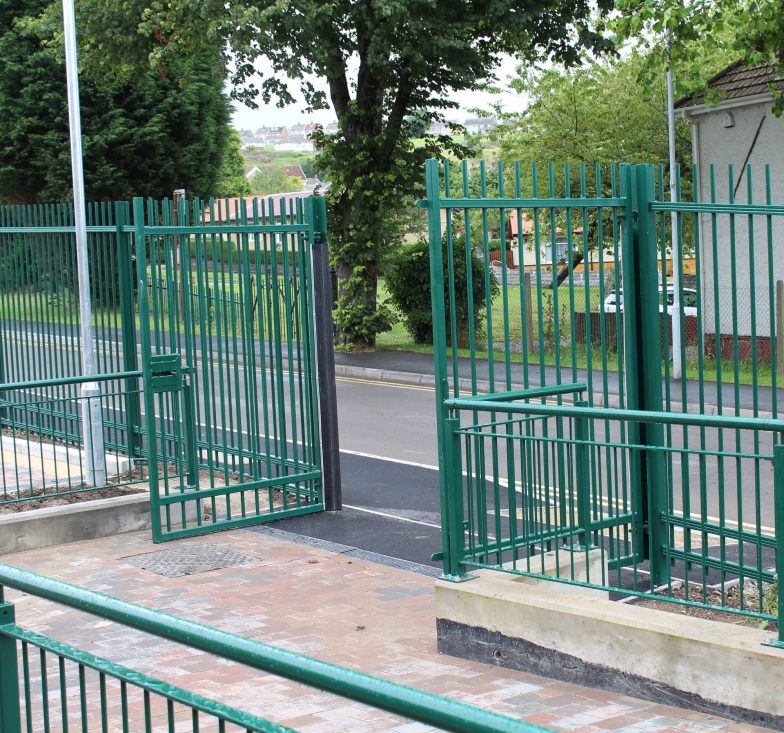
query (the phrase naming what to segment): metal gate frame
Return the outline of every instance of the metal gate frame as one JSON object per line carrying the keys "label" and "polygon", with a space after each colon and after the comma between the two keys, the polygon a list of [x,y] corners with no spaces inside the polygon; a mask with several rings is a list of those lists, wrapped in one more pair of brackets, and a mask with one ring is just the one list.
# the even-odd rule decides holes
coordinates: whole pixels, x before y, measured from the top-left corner
{"label": "metal gate frame", "polygon": [[[324,197],[310,197],[286,211],[283,204],[253,202],[251,216],[245,203],[211,202],[206,210],[199,201],[156,204],[137,197],[133,203],[146,451],[148,455],[153,541],[159,542],[341,507],[331,318],[327,261],[326,209]],[[216,418],[215,400],[220,399],[222,415]],[[217,378],[219,390],[211,388]]]}
{"label": "metal gate frame", "polygon": [[[747,204],[735,203],[731,186],[728,204],[717,202],[712,169],[710,201],[678,199],[666,201],[663,172],[650,165],[624,165],[614,169],[610,196],[600,188],[597,166],[595,197],[587,193],[585,167],[581,168],[579,196],[555,196],[553,166],[549,168],[549,197],[537,196],[537,167],[532,166],[533,196],[522,196],[519,164],[507,179],[514,178],[515,196],[504,196],[504,170],[499,163],[497,197],[487,197],[484,164],[480,166],[481,196],[470,197],[465,163],[462,186],[451,184],[449,163],[427,162],[427,199],[419,204],[428,210],[443,544],[444,578],[458,582],[470,578],[470,567],[495,569],[635,595],[654,594],[665,600],[712,607],[765,620],[774,620],[763,599],[776,591],[775,578],[784,572],[784,424],[775,409],[772,419],[757,413],[757,364],[753,364],[754,408],[743,416],[738,399],[738,330],[734,331],[735,398],[732,415],[709,414],[701,391],[696,414],[687,402],[685,382],[680,406],[670,397],[669,368],[666,250],[673,235],[673,257],[683,258],[682,216],[689,215],[697,231],[700,215],[711,221],[715,269],[717,217],[761,217],[767,224],[769,254],[773,252],[771,217],[782,216],[784,208],[771,203],[769,170],[766,204],[753,203],[750,183]],[[484,249],[485,274],[489,260],[488,212],[517,211],[519,233],[522,209],[532,209],[537,269],[540,273],[538,213],[543,210],[553,233],[556,225],[554,209],[563,210],[570,251],[572,215],[586,230],[587,210],[611,212],[616,282],[607,286],[599,275],[599,313],[595,323],[589,316],[592,286],[584,275],[584,363],[589,364],[585,384],[576,379],[574,267],[571,256],[567,259],[571,322],[571,377],[562,378],[556,322],[554,371],[545,378],[541,321],[532,297],[520,297],[522,390],[511,370],[508,293],[524,284],[510,283],[505,256],[497,264],[504,333],[494,335],[488,323],[485,346],[470,342],[470,377],[460,368],[455,322],[446,315],[455,311],[454,223],[451,217],[461,213],[466,253]],[[618,330],[618,406],[607,405],[607,353],[602,353],[603,400],[591,401],[591,330],[599,325],[603,347],[605,334],[604,286],[622,295],[622,326]],[[718,508],[719,518],[710,516],[710,502],[725,502],[722,467],[732,463],[738,480],[725,479],[737,495],[737,526]],[[622,506],[608,490],[610,453],[620,454],[631,504]],[[773,477],[775,528],[762,526],[759,474],[769,469]],[[540,329],[538,367],[540,386],[529,384],[528,342],[525,330],[539,316]],[[707,594],[718,576],[721,583],[739,580],[740,607],[710,600]],[[742,512],[742,471],[751,471],[756,493],[749,495],[751,520]],[[576,561],[590,572],[591,552],[598,547],[603,565],[600,576],[576,577]],[[605,571],[633,564],[633,585],[608,580]],[[480,394],[478,350],[486,350],[490,394]],[[619,553],[612,535],[626,526],[631,533],[630,553]],[[718,473],[717,486],[707,496],[705,470],[708,458]],[[673,595],[673,569],[681,567],[684,600]],[[555,567],[533,567],[532,553],[538,562],[555,547]],[[689,466],[699,471],[696,500],[689,497]],[[477,243],[470,241],[469,215],[481,220]],[[673,491],[674,461],[680,460],[680,496]],[[717,447],[704,441],[707,429],[717,430]],[[732,431],[734,449],[722,445],[723,430]],[[736,540],[738,557],[724,552],[727,540]],[[695,262],[700,263],[700,231],[695,232]],[[612,423],[615,434],[600,436],[600,426]],[[638,564],[647,560],[643,583],[637,579]],[[772,315],[770,331],[775,386],[775,358]],[[503,253],[505,232],[503,227],[495,248]],[[715,353],[720,353],[720,333],[716,324]],[[550,475],[535,474],[548,460]],[[752,354],[757,346],[752,312]],[[753,227],[749,224],[749,250],[753,252]],[[700,370],[699,386],[702,391],[707,375]],[[600,272],[603,246],[598,234]],[[529,457],[539,450],[537,467]],[[698,433],[692,445],[687,431]],[[744,581],[752,584],[744,599]],[[541,283],[536,300],[542,307]],[[754,270],[749,270],[753,297]],[[553,300],[558,296],[553,273]],[[738,279],[731,262],[732,283]],[[733,290],[732,317],[737,307]]]}
{"label": "metal gate frame", "polygon": [[[446,196],[442,199],[439,161],[426,163],[427,199],[418,204],[428,210],[435,366],[436,403],[442,507],[443,549],[439,556],[444,559],[446,577],[457,580],[468,577],[465,560],[465,530],[460,485],[463,477],[457,460],[460,447],[454,436],[467,428],[460,426],[459,413],[468,411],[472,399],[484,404],[532,400],[576,390],[584,385],[557,384],[555,390],[541,389],[509,391],[478,395],[474,385],[470,397],[461,399],[456,359],[448,352],[445,301],[455,294],[447,289],[447,278],[452,289],[452,275],[445,273],[442,258],[442,210],[486,212],[493,208],[567,209],[579,216],[589,209],[617,210],[622,223],[621,230],[624,301],[624,374],[628,410],[662,412],[660,340],[652,336],[660,331],[658,298],[656,218],[651,206],[655,193],[652,165],[625,165],[620,167],[620,195],[571,198],[555,197],[546,197],[504,197],[501,190],[498,198],[469,198],[467,189],[458,197],[448,195],[448,172],[445,176]],[[662,425],[647,423],[629,423],[625,442],[630,446],[650,446],[649,450],[630,450],[631,513],[617,518],[616,527],[629,522],[632,528],[632,554],[615,561],[630,564],[644,559],[650,561],[652,577],[662,583],[667,574],[662,548],[669,540],[665,519],[666,496],[663,457],[659,449],[664,445]],[[575,516],[577,523],[556,531],[554,536],[571,536],[585,539],[597,527],[591,520],[584,497],[591,492],[590,476],[579,488]],[[532,536],[517,538],[524,545],[542,544],[544,535],[535,531]],[[574,426],[586,436],[593,434],[593,425],[580,419]],[[456,373],[450,375],[450,360]],[[582,455],[587,467],[589,455]]]}

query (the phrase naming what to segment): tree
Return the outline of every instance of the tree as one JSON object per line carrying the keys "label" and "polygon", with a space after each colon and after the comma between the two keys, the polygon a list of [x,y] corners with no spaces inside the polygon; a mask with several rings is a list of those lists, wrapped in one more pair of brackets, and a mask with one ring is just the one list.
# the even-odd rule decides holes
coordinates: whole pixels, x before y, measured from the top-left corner
{"label": "tree", "polygon": [[[80,78],[86,195],[89,200],[121,199],[139,195],[161,197],[182,186],[194,195],[212,196],[229,134],[230,106],[222,88],[226,74],[219,53],[204,51],[174,63],[164,76],[155,70],[134,78],[121,74],[93,74],[82,68]],[[61,36],[62,23],[58,4],[49,6],[46,0],[0,0],[0,55],[4,64],[0,82],[0,199],[17,203],[71,199],[71,179],[64,58]]]}
{"label": "tree", "polygon": [[[454,92],[477,89],[491,75],[501,54],[544,55],[568,62],[576,61],[581,47],[603,50],[610,44],[590,29],[588,20],[598,5],[587,0],[542,0],[534,4],[501,0],[364,0],[293,0],[284,4],[266,0],[209,0],[195,4],[177,0],[81,0],[83,16],[96,60],[131,66],[149,62],[165,69],[173,58],[203,46],[226,47],[234,59],[234,83],[240,97],[250,101],[258,93],[265,102],[275,98],[283,105],[294,100],[281,76],[298,79],[309,109],[326,108],[327,94],[338,116],[339,130],[335,135],[315,134],[315,140],[321,151],[316,164],[332,181],[330,196],[331,257],[339,273],[339,297],[336,314],[343,342],[353,346],[373,345],[376,333],[388,326],[388,313],[376,307],[377,280],[383,255],[399,238],[398,210],[422,189],[422,160],[452,145],[449,138],[431,138],[414,150],[406,117],[421,109],[427,122],[442,118],[443,109],[456,107]],[[257,89],[251,79],[261,58],[268,73]],[[130,20],[138,29],[136,34],[117,33],[115,29]],[[610,9],[611,0],[598,0],[599,12]],[[314,75],[325,81],[327,93],[312,82]]]}
{"label": "tree", "polygon": [[215,186],[215,195],[219,197],[227,197],[245,196],[251,194],[251,185],[245,174],[245,160],[242,154],[240,134],[235,130],[231,130]]}
{"label": "tree", "polygon": [[[414,243],[404,246],[390,258],[385,281],[393,302],[400,312],[406,328],[418,344],[433,344],[433,328],[429,258],[429,243],[422,239]],[[455,320],[458,347],[467,348],[470,342],[470,328],[472,321],[476,333],[482,330],[486,317],[487,293],[485,287],[485,263],[471,252],[471,298],[469,292],[467,256],[464,237],[455,237],[452,242],[454,303],[447,294],[445,301],[445,317],[447,344],[451,346],[451,318]],[[446,235],[442,241],[442,252],[444,271],[449,269],[447,240]],[[491,301],[499,293],[499,287],[491,273],[490,278],[489,297]]]}
{"label": "tree", "polygon": [[303,187],[302,180],[288,175],[280,168],[269,166],[261,167],[251,180],[252,192],[256,195],[263,195],[286,192],[297,191],[301,191]]}
{"label": "tree", "polygon": [[[523,113],[511,117],[496,133],[505,161],[570,163],[574,166],[618,163],[666,163],[668,159],[667,112],[666,90],[663,77],[648,89],[638,81],[646,58],[633,52],[627,59],[606,61],[590,60],[580,67],[572,69],[553,68],[534,74],[522,68],[512,86],[515,90],[530,97],[531,101]],[[688,162],[691,156],[690,131],[688,122],[679,121],[675,131],[679,161]]]}
{"label": "tree", "polygon": [[[580,67],[572,69],[553,68],[535,73],[522,68],[513,83],[514,90],[529,96],[531,100],[524,112],[510,117],[495,133],[508,169],[513,161],[521,161],[526,172],[531,170],[531,164],[554,162],[552,170],[545,166],[540,169],[538,195],[550,195],[551,176],[554,195],[580,196],[582,183],[581,166],[586,166],[586,184],[589,195],[597,187],[596,164],[600,165],[601,177],[598,184],[602,194],[610,196],[610,166],[619,163],[647,163],[668,164],[667,102],[664,78],[652,79],[647,86],[641,83],[640,77],[646,65],[646,56],[632,52],[626,59],[588,60]],[[676,121],[676,157],[683,166],[685,188],[689,188],[691,150],[690,127],[686,121]],[[589,251],[598,247],[597,212],[589,212],[586,238],[576,237],[576,244],[587,241]],[[571,262],[562,267],[553,281],[557,286],[565,281],[572,267],[577,267],[587,255],[578,245]],[[565,213],[559,211],[555,225],[563,230],[568,226]],[[549,213],[540,222],[545,236],[551,223]],[[566,164],[570,165],[570,179],[567,191]],[[524,192],[530,195],[530,177],[525,177],[529,189]]]}
{"label": "tree", "polygon": [[[778,68],[779,76],[784,75],[784,5],[781,0],[696,0],[686,3],[681,0],[618,0],[617,9],[621,12],[611,25],[621,43],[630,39],[650,51],[648,58],[648,78],[667,68],[672,68],[680,94],[687,94],[705,87],[713,73],[732,61],[741,60],[750,66],[770,62]],[[784,113],[784,100],[779,90],[771,89],[775,97],[774,113]],[[723,61],[711,74],[711,66],[717,66],[717,60]]]}

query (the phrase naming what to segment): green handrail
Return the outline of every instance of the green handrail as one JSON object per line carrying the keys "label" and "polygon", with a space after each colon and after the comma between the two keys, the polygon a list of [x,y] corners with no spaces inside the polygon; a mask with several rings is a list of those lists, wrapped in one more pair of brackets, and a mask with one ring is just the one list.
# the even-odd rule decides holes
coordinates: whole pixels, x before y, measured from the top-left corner
{"label": "green handrail", "polygon": [[0,592],[3,585],[196,649],[368,705],[455,733],[536,733],[547,729],[486,711],[472,706],[307,657],[162,612],[124,601],[7,565],[0,563]]}

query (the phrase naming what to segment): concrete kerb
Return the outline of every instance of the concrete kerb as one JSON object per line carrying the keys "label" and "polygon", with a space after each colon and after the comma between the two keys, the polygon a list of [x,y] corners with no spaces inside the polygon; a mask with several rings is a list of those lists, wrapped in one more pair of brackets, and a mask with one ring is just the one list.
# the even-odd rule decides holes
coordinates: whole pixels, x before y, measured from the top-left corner
{"label": "concrete kerb", "polygon": [[[335,371],[337,376],[400,384],[432,387],[436,386],[434,375],[411,372],[387,370],[336,364]],[[721,414],[716,405],[707,405],[703,407],[696,403],[687,403],[684,410],[678,401],[672,400],[672,406],[685,412],[697,414],[717,415]],[[606,401],[603,394],[599,392],[594,392],[592,402],[596,407],[620,408],[624,407],[618,395],[609,395]],[[775,417],[771,411],[759,411],[755,414],[753,410],[742,408],[737,413],[733,411],[733,416],[750,417],[769,419]],[[491,386],[488,380],[477,380],[476,388],[479,393],[490,393]],[[470,379],[460,378],[459,384],[461,391],[466,394],[470,394],[473,386]],[[568,399],[563,400],[568,403]]]}
{"label": "concrete kerb", "polygon": [[140,530],[149,529],[151,524],[149,495],[145,492],[128,496],[100,499],[0,515],[0,555],[53,546]]}

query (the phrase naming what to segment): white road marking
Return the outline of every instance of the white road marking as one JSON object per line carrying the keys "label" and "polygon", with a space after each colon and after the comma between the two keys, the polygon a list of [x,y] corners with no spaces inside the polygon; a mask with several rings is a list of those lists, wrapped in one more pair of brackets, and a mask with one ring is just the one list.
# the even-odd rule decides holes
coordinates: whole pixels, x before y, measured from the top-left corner
{"label": "white road marking", "polygon": [[440,526],[435,524],[412,519],[393,514],[354,505],[344,504],[342,507],[382,517],[388,518],[436,529],[441,530]]}

